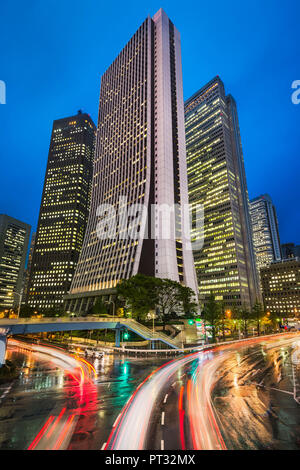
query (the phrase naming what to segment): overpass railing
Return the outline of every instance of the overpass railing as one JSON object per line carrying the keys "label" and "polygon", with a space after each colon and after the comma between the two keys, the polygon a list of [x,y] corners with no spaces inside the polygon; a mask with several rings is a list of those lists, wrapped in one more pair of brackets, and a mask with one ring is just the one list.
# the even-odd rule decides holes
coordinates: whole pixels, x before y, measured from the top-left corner
{"label": "overpass railing", "polygon": [[84,317],[52,317],[35,319],[31,318],[9,319],[0,319],[0,326],[9,326],[31,324],[50,324],[77,323],[109,323],[114,325],[113,329],[119,324],[128,328],[146,339],[150,341],[161,341],[175,348],[178,348],[178,341],[161,332],[157,332],[153,331],[147,327],[132,319],[120,317],[91,317],[88,316]]}

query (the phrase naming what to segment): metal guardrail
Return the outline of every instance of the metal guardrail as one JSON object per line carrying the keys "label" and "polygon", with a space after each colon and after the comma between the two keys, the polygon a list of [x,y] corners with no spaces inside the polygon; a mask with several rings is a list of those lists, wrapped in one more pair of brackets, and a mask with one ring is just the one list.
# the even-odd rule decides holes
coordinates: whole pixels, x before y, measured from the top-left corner
{"label": "metal guardrail", "polygon": [[284,332],[280,333],[275,333],[267,335],[257,336],[253,336],[246,338],[222,342],[200,345],[202,346],[195,346],[187,348],[167,349],[138,349],[120,348],[112,347],[112,349],[121,353],[131,352],[136,353],[183,353],[196,352],[213,348],[219,346],[224,345],[228,345],[241,342],[246,342],[255,339],[265,339],[269,338],[273,336],[282,336],[300,334],[300,332]]}
{"label": "metal guardrail", "polygon": [[117,323],[126,319],[119,317],[106,317],[108,318],[100,317],[48,317],[44,318],[34,319],[30,318],[8,319],[0,319],[0,325],[11,324],[17,325],[18,324],[29,324],[50,323],[54,323],[77,322],[108,322]]}

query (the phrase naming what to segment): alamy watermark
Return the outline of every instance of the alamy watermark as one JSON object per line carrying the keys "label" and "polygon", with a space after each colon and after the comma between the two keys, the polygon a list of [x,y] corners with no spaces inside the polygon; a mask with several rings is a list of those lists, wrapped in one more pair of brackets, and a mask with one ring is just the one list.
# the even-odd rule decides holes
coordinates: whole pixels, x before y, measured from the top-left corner
{"label": "alamy watermark", "polygon": [[294,81],[293,81],[291,86],[293,90],[294,88],[295,90],[291,96],[292,103],[296,105],[300,104],[300,80],[296,80]]}
{"label": "alamy watermark", "polygon": [[0,104],[6,104],[6,85],[4,81],[0,80]]}
{"label": "alamy watermark", "polygon": [[96,212],[96,216],[99,217],[96,228],[96,233],[99,240],[124,240],[126,239],[137,240],[141,239],[168,240],[180,241],[186,250],[190,250],[197,251],[202,249],[204,241],[204,210],[203,205],[199,204],[192,206],[188,204],[181,205],[177,204],[152,204],[149,209],[146,205],[140,204],[129,204],[126,196],[120,196],[117,204],[103,204],[99,205]]}

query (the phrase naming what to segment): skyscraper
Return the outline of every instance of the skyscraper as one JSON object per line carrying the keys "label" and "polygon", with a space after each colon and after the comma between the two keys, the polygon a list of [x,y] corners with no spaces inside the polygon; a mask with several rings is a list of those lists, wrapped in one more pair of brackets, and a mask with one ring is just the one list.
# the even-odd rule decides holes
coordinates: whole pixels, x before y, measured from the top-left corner
{"label": "skyscraper", "polygon": [[36,232],[35,231],[32,235],[30,245],[27,263],[27,266],[24,273],[24,286],[22,299],[23,303],[26,303],[27,296],[29,284],[30,273],[31,269],[32,259],[34,248]]}
{"label": "skyscraper", "polygon": [[230,95],[226,96],[223,82],[217,76],[185,102],[185,117],[189,197],[191,208],[201,203],[204,207],[204,224],[197,232],[193,229],[192,236],[203,237],[204,243],[203,248],[194,252],[195,264],[200,290],[200,298],[205,305],[211,293],[227,306],[250,306],[260,297],[252,238],[249,210],[249,202],[240,135],[238,118],[235,101]]}
{"label": "skyscraper", "polygon": [[267,194],[265,194],[255,198],[250,201],[250,211],[252,222],[253,239],[256,255],[257,265],[259,269],[270,264],[272,262],[281,260],[281,251],[278,227],[278,223],[275,206],[273,205],[271,197]]}
{"label": "skyscraper", "polygon": [[[92,203],[84,245],[67,301],[67,310],[79,312],[88,310],[98,296],[111,295],[118,282],[139,273],[176,280],[196,290],[196,283],[192,253],[182,239],[186,226],[183,216],[176,225],[176,237],[150,237],[149,232],[159,224],[159,213],[149,219],[148,232],[138,218],[130,225],[140,231],[140,238],[122,237],[121,225],[117,226],[115,239],[99,239],[97,232],[99,217],[98,207],[102,204],[111,204],[114,208],[119,205],[120,198],[124,198],[122,209],[131,210],[132,204],[143,204],[148,210],[148,216],[152,206],[188,204],[182,80],[180,38],[178,32],[163,10],[159,10],[152,19],[148,17],[133,36],[102,77],[99,108],[98,130],[95,157]],[[170,222],[173,229],[176,222]]]}
{"label": "skyscraper", "polygon": [[31,226],[7,215],[0,214],[0,310],[9,309],[19,304],[20,297],[22,293],[23,278],[27,251]]}
{"label": "skyscraper", "polygon": [[277,314],[279,318],[285,317],[286,318],[300,317],[300,259],[296,257],[283,260],[271,262],[269,265],[261,268],[261,281],[265,308],[272,313]]}
{"label": "skyscraper", "polygon": [[43,192],[32,260],[27,297],[27,303],[32,307],[44,310],[62,307],[64,296],[69,290],[82,245],[89,211],[95,138],[95,126],[89,115],[80,111],[77,115],[53,121],[53,126]]}

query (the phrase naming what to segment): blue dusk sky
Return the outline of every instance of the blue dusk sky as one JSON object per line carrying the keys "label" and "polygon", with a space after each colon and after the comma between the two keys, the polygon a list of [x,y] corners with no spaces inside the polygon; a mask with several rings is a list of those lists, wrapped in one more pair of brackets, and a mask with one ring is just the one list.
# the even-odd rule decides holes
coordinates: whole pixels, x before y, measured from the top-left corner
{"label": "blue dusk sky", "polygon": [[292,81],[300,80],[299,35],[300,1],[265,0],[239,1],[234,0],[196,1],[162,1],[156,2],[83,0],[30,0],[26,2],[18,0],[1,3],[0,52],[0,79],[6,83],[6,105],[0,104],[0,124],[1,186],[0,213],[6,213],[30,224],[36,229],[53,119],[74,115],[80,109],[90,114],[96,123],[97,119],[100,77],[147,16],[152,15],[162,6],[181,34],[184,93],[185,100],[216,75],[221,76],[227,93],[231,93],[237,101],[248,186],[250,199],[262,193],[269,193],[277,209],[281,241],[300,243],[300,212],[299,208],[300,180],[300,105],[292,104]]}

